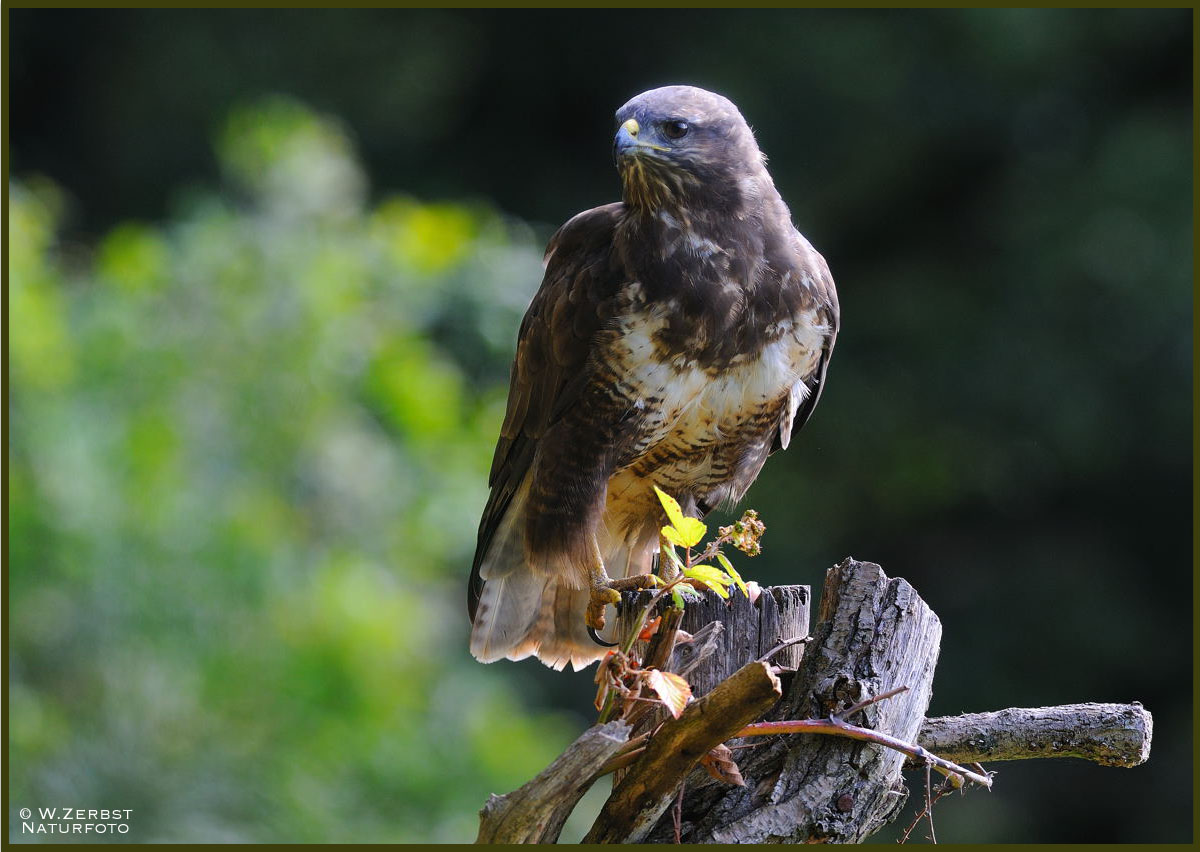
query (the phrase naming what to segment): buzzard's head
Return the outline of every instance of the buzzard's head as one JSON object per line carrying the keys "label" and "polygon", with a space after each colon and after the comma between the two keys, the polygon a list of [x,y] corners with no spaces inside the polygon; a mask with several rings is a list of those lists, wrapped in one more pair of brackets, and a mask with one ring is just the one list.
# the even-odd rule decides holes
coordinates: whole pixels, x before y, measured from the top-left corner
{"label": "buzzard's head", "polygon": [[748,195],[757,195],[757,182],[766,176],[763,159],[751,130],[734,104],[723,96],[696,87],[670,86],[650,90],[631,99],[615,113],[619,127],[614,143],[614,157],[622,179],[626,204],[639,210],[696,211],[707,209],[733,212],[745,205]]}

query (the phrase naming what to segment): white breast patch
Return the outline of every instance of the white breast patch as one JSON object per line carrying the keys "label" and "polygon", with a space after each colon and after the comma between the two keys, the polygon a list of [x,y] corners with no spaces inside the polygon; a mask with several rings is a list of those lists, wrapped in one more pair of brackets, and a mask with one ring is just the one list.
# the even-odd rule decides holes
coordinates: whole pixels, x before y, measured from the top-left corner
{"label": "white breast patch", "polygon": [[620,336],[614,344],[622,378],[620,392],[635,407],[648,412],[647,434],[637,449],[641,451],[677,433],[710,432],[718,441],[721,433],[730,433],[765,408],[776,406],[783,396],[790,397],[788,407],[791,417],[808,391],[803,381],[816,367],[828,327],[821,322],[815,310],[803,312],[778,326],[778,336],[755,355],[738,356],[726,369],[709,372],[681,357],[665,363],[655,346],[654,337],[667,323],[666,309],[657,306],[651,312],[632,315],[620,324]]}

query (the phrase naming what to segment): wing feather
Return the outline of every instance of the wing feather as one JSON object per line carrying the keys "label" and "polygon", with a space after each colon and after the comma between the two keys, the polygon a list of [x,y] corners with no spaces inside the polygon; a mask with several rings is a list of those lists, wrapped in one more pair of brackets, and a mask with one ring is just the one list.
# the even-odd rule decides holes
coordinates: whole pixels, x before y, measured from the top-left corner
{"label": "wing feather", "polygon": [[784,407],[780,423],[770,452],[788,448],[792,436],[805,425],[815,409],[825,385],[826,373],[840,326],[840,308],[834,283],[827,263],[803,236],[796,232],[797,247],[802,261],[799,273],[808,279],[807,295],[816,305],[819,318],[829,329],[816,366],[807,376],[802,377],[793,389],[790,404]]}
{"label": "wing feather", "polygon": [[[579,398],[596,335],[613,313],[613,298],[624,282],[616,266],[611,249],[613,230],[624,206],[617,202],[580,213],[561,227],[548,244],[544,279],[521,324],[516,353],[511,372],[508,404],[489,477],[491,492],[481,520],[468,593],[468,610],[474,621],[483,585],[481,572],[497,532],[513,507],[513,498],[528,477],[540,437]],[[489,566],[488,574],[499,576],[517,565]]]}

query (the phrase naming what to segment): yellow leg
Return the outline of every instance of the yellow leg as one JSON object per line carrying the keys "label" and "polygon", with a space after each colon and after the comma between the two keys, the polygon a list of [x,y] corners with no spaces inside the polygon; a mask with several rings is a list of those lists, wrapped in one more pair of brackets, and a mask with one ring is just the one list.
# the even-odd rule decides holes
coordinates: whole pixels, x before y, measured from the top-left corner
{"label": "yellow leg", "polygon": [[672,580],[679,574],[679,570],[675,562],[668,555],[673,546],[665,537],[660,534],[659,539],[658,575],[663,581],[668,582]]}
{"label": "yellow leg", "polygon": [[586,625],[594,630],[604,629],[605,623],[605,607],[620,602],[622,590],[640,590],[654,586],[657,581],[653,575],[641,575],[613,580],[608,576],[603,563],[603,557],[597,544],[593,538],[593,564],[589,574],[591,588],[589,602],[585,617]]}

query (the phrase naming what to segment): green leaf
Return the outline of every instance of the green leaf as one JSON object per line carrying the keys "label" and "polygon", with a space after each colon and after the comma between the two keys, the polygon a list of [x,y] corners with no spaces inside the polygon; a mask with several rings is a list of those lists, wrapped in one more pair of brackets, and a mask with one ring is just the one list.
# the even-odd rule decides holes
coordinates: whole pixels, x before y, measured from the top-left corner
{"label": "green leaf", "polygon": [[721,570],[706,564],[698,564],[684,570],[685,577],[703,580],[703,581],[719,583],[723,586],[728,586],[733,585],[734,581]]}
{"label": "green leaf", "polygon": [[704,537],[707,531],[707,526],[701,521],[695,518],[685,517],[681,525],[676,525],[676,529],[683,538],[684,546],[691,547],[700,543]]}
{"label": "green leaf", "polygon": [[678,592],[683,602],[699,602],[703,600],[703,595],[690,585],[686,584],[682,584],[673,588],[672,592]]}
{"label": "green leaf", "polygon": [[683,514],[679,503],[656,486],[653,487],[672,524],[662,528],[662,535],[673,543],[685,547],[692,547],[699,543],[707,532],[707,526],[699,519],[687,517]]}
{"label": "green leaf", "polygon": [[698,581],[714,591],[723,598],[728,598],[729,594],[726,587],[733,584],[733,580],[719,570],[707,565],[698,565],[684,570],[684,577]]}
{"label": "green leaf", "polygon": [[661,533],[663,537],[673,545],[686,547],[682,536],[675,527],[669,525],[661,528]]}
{"label": "green leaf", "polygon": [[734,568],[726,556],[722,553],[718,551],[715,556],[725,571],[744,594],[749,597],[748,588],[738,572]]}
{"label": "green leaf", "polygon": [[671,588],[671,595],[675,606],[680,609],[685,609],[685,604],[684,595],[680,587]]}
{"label": "green leaf", "polygon": [[654,485],[654,490],[666,512],[671,524],[677,527],[681,524],[685,517],[678,502],[672,497]]}
{"label": "green leaf", "polygon": [[707,526],[697,519],[684,517],[681,524],[677,526],[665,526],[661,528],[662,535],[675,545],[686,547],[696,546],[703,538],[707,531]]}

